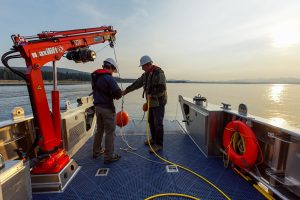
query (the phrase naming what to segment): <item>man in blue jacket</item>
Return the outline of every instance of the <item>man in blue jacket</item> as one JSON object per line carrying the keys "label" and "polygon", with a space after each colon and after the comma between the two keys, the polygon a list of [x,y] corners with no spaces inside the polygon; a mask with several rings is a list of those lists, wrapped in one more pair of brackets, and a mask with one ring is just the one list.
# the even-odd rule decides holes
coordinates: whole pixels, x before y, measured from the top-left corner
{"label": "man in blue jacket", "polygon": [[[104,153],[104,163],[107,164],[118,160],[122,157],[119,155],[114,153],[114,141],[116,124],[115,121],[115,107],[113,101],[115,99],[119,99],[122,95],[121,90],[112,75],[113,72],[117,72],[117,66],[115,62],[112,58],[107,58],[102,65],[103,69],[98,69],[92,73],[92,87],[93,91],[94,103],[96,109],[97,123],[97,130],[95,134],[94,142],[93,147],[93,158],[97,158],[99,156]],[[105,131],[105,150],[101,146],[103,135]]]}

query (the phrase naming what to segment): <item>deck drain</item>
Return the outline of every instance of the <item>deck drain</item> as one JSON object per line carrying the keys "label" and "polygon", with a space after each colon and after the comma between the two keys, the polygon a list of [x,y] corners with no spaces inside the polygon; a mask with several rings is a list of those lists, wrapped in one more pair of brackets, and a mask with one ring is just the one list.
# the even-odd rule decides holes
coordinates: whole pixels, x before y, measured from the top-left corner
{"label": "deck drain", "polygon": [[178,171],[178,169],[176,165],[167,165],[166,168],[167,172],[170,173],[177,173]]}
{"label": "deck drain", "polygon": [[95,176],[107,176],[109,171],[109,168],[99,168],[96,173]]}

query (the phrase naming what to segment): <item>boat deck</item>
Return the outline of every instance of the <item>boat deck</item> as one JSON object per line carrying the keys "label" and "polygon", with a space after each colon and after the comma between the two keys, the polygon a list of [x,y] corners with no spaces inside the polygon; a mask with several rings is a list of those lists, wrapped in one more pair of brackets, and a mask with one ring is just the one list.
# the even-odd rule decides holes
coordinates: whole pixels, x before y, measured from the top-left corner
{"label": "boat deck", "polygon": [[[187,194],[201,199],[226,199],[217,190],[201,179],[181,169],[176,172],[168,173],[165,165],[154,155],[149,153],[149,148],[143,144],[145,139],[145,122],[139,123],[134,120],[122,130],[126,133],[126,139],[131,146],[137,149],[136,151],[126,151],[118,149],[121,147],[126,148],[118,128],[115,143],[116,152],[122,156],[121,160],[115,163],[107,164],[103,164],[103,156],[93,160],[92,156],[92,150],[93,138],[89,139],[87,143],[77,152],[74,158],[81,167],[81,169],[67,187],[63,193],[37,194],[32,195],[34,200],[75,200],[79,199],[90,200],[113,200],[144,199],[155,194],[168,193],[180,193]],[[216,157],[210,158],[206,158],[184,131],[177,121],[165,121],[164,149],[159,154],[166,159],[189,168],[207,179],[218,187],[228,196],[232,199],[264,199],[264,197],[240,176],[235,174],[233,170],[224,167],[222,159]],[[99,168],[109,168],[108,176],[94,176]],[[183,197],[163,197],[159,199],[187,199]]]}

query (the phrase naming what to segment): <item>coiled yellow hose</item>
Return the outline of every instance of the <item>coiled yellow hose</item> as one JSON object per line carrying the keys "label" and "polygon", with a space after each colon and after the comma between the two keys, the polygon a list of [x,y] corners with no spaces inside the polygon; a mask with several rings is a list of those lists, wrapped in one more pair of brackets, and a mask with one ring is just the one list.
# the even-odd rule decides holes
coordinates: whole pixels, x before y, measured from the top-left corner
{"label": "coiled yellow hose", "polygon": [[[150,103],[150,99],[149,96],[147,100],[148,106],[147,116],[146,127],[146,133],[149,146],[151,150],[157,157],[163,161],[172,165],[174,165],[186,171],[187,171],[200,178],[213,187],[221,194],[227,199],[230,200],[230,198],[220,189],[215,185],[205,178],[197,173],[185,167],[172,162],[167,160],[156,153],[152,147],[150,141],[149,133],[148,129],[149,129],[148,125],[149,113]],[[178,193],[167,193],[165,194],[160,194],[158,195],[171,196],[175,196],[186,195],[184,194],[174,195]],[[151,197],[153,198],[147,197],[145,200],[156,198],[156,196],[156,195],[155,195]],[[197,198],[187,195],[185,197],[193,199],[197,199]],[[168,194],[174,194],[172,195],[166,195]],[[157,196],[157,197],[161,197],[159,196]]]}

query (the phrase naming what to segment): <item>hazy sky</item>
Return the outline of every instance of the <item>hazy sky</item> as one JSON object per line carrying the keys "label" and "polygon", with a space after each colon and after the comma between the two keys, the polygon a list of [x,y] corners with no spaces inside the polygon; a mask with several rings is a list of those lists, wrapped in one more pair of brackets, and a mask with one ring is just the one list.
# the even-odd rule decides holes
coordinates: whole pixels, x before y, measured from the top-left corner
{"label": "hazy sky", "polygon": [[[135,78],[141,75],[142,71],[138,66],[140,57],[145,54],[151,55],[155,64],[163,68],[168,79],[211,80],[225,80],[286,77],[299,78],[300,72],[300,0],[293,0],[198,0],[117,0],[113,1],[87,0],[28,0],[24,1],[0,0],[0,55],[7,51],[13,45],[9,35],[16,34],[27,36],[50,30],[57,31],[94,27],[105,25],[112,25],[118,32],[116,36],[116,51],[122,77]],[[108,47],[97,53],[97,61],[84,64],[79,64],[63,59],[56,64],[60,67],[70,68],[90,72],[98,68],[106,57],[114,57],[113,50]],[[94,51],[98,51],[107,44],[93,45]],[[25,66],[25,62],[11,62],[11,65]]]}

